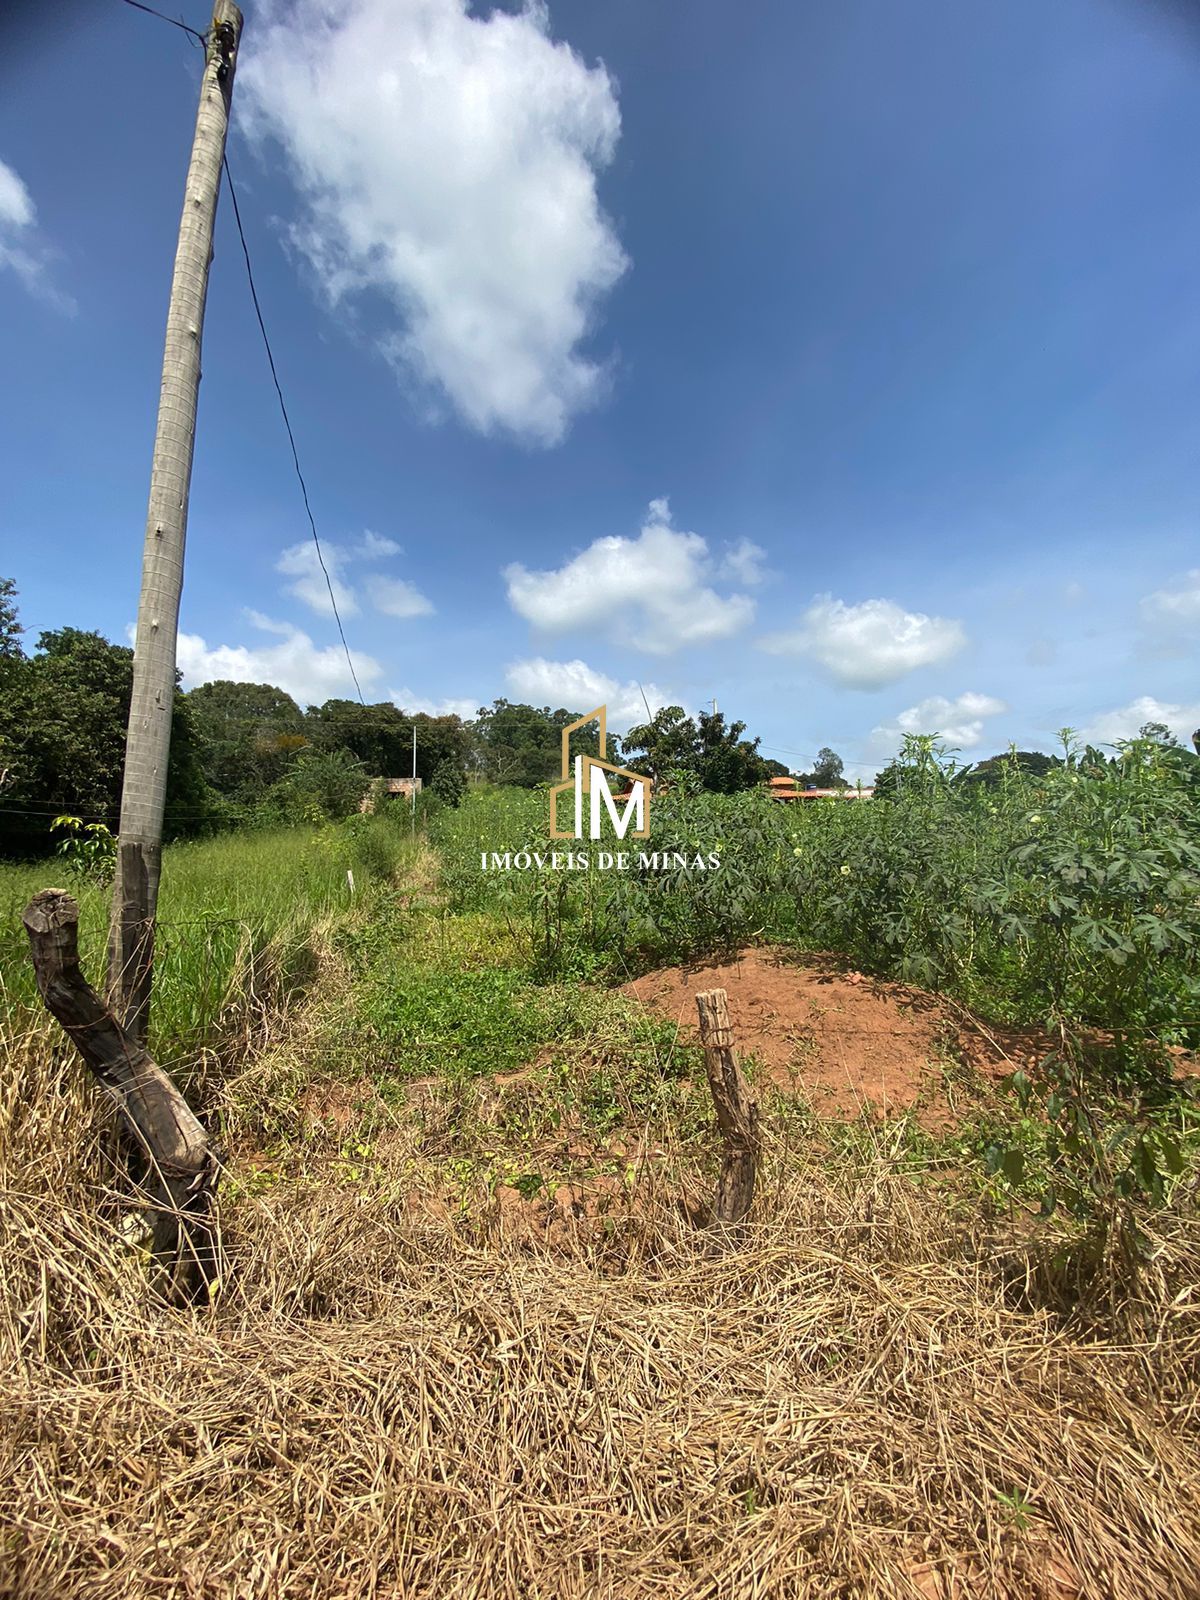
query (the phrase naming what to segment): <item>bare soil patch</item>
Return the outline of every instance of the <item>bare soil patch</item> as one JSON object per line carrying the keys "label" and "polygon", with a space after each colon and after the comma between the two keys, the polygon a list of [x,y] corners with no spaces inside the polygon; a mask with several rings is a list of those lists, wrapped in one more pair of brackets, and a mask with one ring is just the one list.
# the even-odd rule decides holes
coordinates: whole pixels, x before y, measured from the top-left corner
{"label": "bare soil patch", "polygon": [[660,969],[625,984],[623,989],[657,1015],[674,1022],[689,1043],[696,1035],[695,993],[708,987],[727,989],[738,1053],[755,1058],[768,1079],[787,1091],[804,1093],[822,1114],[850,1114],[868,1108],[884,1114],[920,1104],[934,1121],[953,1111],[954,1079],[962,1080],[964,1066],[985,1085],[1030,1064],[1049,1042],[1033,1033],[981,1029],[964,1012],[918,989],[865,976],[834,957],[766,947],[744,949],[734,960]]}

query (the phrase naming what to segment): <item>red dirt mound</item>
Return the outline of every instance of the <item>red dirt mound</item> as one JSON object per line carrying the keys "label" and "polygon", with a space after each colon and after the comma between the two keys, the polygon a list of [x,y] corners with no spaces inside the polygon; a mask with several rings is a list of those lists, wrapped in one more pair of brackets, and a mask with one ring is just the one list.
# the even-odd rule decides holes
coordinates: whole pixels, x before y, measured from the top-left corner
{"label": "red dirt mound", "polygon": [[738,1053],[755,1056],[768,1077],[782,1088],[804,1093],[821,1113],[850,1113],[869,1104],[881,1112],[896,1111],[920,1101],[943,1114],[953,1109],[955,1076],[961,1080],[963,1060],[984,1077],[999,1078],[1025,1064],[1037,1048],[1033,1041],[981,1033],[968,1019],[922,991],[866,977],[834,958],[770,948],[745,949],[733,961],[660,969],[622,986],[651,1012],[677,1023],[684,1038],[693,1039],[696,1028],[695,994],[702,989],[726,988]]}

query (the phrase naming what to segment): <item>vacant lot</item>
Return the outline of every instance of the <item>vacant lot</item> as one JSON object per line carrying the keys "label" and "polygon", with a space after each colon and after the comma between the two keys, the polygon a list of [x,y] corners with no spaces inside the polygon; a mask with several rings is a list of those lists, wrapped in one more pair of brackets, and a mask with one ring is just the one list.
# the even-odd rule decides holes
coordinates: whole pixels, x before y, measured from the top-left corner
{"label": "vacant lot", "polygon": [[[755,797],[678,797],[659,806],[655,834],[722,853],[723,871],[705,878],[481,875],[479,851],[518,848],[538,834],[541,796],[489,790],[432,819],[414,844],[386,822],[224,838],[168,851],[163,908],[166,939],[154,1040],[223,1146],[223,1269],[212,1305],[188,1311],[157,1304],[129,1230],[107,1111],[32,998],[16,916],[26,895],[64,870],[13,872],[4,885],[6,1034],[0,1101],[0,1592],[16,1597],[527,1596],[1187,1596],[1200,1562],[1194,1111],[1177,1053],[1194,1043],[1197,878],[1195,772],[1168,759],[966,794],[933,779],[894,803],[787,812]],[[703,1227],[719,1154],[691,1020],[696,988],[726,986],[765,1132],[752,1225],[732,1242]],[[103,894],[82,890],[92,971],[102,942]]]}

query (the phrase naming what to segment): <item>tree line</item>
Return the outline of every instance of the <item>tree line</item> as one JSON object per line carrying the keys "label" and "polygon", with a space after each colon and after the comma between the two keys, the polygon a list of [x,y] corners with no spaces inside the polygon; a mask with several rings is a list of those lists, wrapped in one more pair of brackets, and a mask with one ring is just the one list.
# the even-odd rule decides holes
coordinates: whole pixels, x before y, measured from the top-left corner
{"label": "tree line", "polygon": [[[167,840],[239,826],[338,818],[356,810],[374,779],[409,775],[416,731],[416,772],[425,791],[444,804],[457,804],[471,780],[528,788],[560,777],[562,730],[590,708],[555,709],[497,699],[470,719],[406,711],[389,702],[366,705],[340,697],[303,708],[281,687],[219,680],[176,693],[164,825]],[[132,675],[132,651],[93,632],[68,627],[40,633],[33,651],[25,649],[13,582],[0,579],[0,855],[43,855],[51,845],[51,823],[63,813],[116,829]],[[742,721],[670,705],[608,743],[607,758],[660,783],[729,795],[789,773],[781,762],[764,757]],[[810,771],[794,775],[800,787],[846,788],[842,758],[825,746]],[[997,782],[1002,758],[996,755],[968,770],[968,781]],[[1037,752],[1016,752],[1024,769],[1041,775],[1055,759]],[[901,770],[893,761],[875,779],[880,796],[894,791]],[[1169,730],[1154,728],[1150,735],[1170,741]]]}

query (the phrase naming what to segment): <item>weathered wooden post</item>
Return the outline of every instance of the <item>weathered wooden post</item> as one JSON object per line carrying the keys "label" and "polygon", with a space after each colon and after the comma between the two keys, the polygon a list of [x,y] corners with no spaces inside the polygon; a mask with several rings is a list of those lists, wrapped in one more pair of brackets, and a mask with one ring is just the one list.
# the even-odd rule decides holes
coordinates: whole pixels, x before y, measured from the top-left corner
{"label": "weathered wooden post", "polygon": [[758,1150],[758,1107],[752,1100],[734,1054],[726,990],[716,989],[696,994],[700,1035],[704,1050],[706,1074],[726,1150],[714,1198],[711,1221],[725,1225],[740,1225],[750,1210],[755,1187]]}
{"label": "weathered wooden post", "polygon": [[112,1099],[145,1164],[135,1181],[149,1209],[154,1255],[166,1275],[168,1294],[177,1299],[202,1299],[217,1276],[217,1252],[213,1212],[219,1167],[205,1132],[174,1083],[129,1034],[88,983],[80,967],[78,948],[79,906],[67,891],[48,887],[34,896],[21,917],[28,932],[38,988],[46,1008],[61,1024],[91,1072]]}

